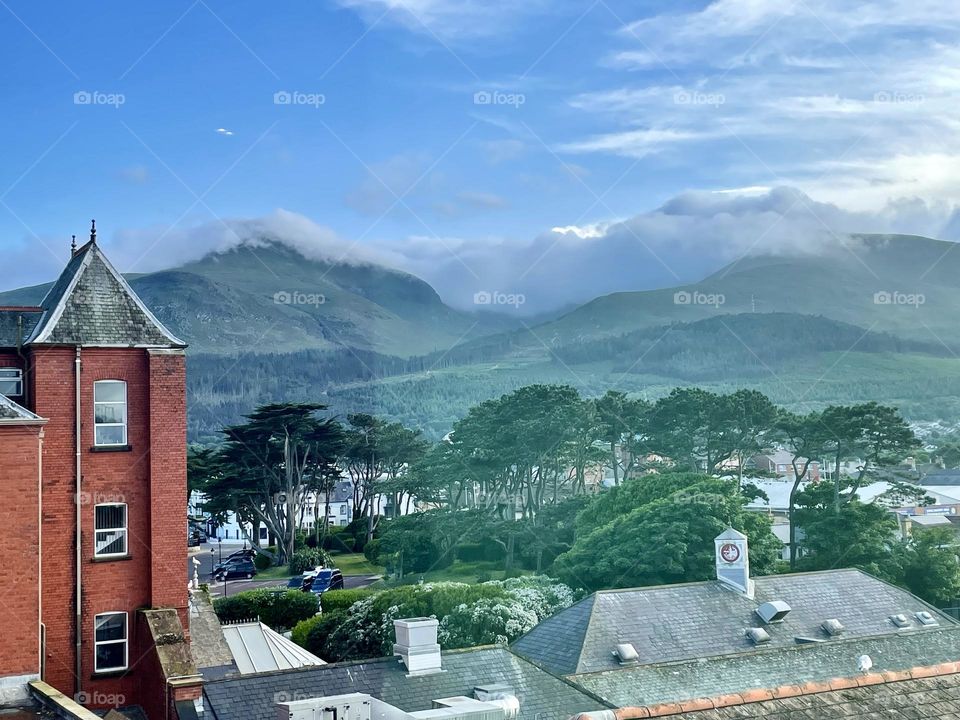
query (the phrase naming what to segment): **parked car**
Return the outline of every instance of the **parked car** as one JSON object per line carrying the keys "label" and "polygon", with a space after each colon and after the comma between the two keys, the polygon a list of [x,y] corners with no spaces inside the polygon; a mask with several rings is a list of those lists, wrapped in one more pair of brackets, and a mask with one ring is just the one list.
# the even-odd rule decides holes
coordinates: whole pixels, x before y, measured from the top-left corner
{"label": "parked car", "polygon": [[219,582],[224,580],[240,578],[249,579],[256,575],[257,571],[254,563],[251,559],[245,558],[234,558],[225,561],[215,567],[212,574],[215,580]]}
{"label": "parked car", "polygon": [[306,583],[306,579],[307,573],[303,574],[305,575],[291,577],[288,581],[287,585],[287,589],[303,589]]}
{"label": "parked car", "polygon": [[304,590],[319,595],[330,590],[344,589],[344,583],[343,576],[340,570],[336,568],[323,568],[316,571],[309,584],[304,586]]}
{"label": "parked car", "polygon": [[191,529],[188,533],[188,547],[195,547],[201,545],[201,541],[200,536],[195,530]]}

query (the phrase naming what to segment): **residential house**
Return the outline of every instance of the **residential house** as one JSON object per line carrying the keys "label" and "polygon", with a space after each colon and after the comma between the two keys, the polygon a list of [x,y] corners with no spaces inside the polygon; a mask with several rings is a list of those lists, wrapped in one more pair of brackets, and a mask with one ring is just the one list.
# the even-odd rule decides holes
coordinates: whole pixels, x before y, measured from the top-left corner
{"label": "residential house", "polygon": [[[761,472],[774,474],[778,477],[788,477],[792,479],[794,475],[794,471],[792,463],[794,457],[792,453],[784,449],[777,449],[762,453],[753,456],[746,461],[745,466],[746,470],[754,469]],[[814,482],[820,480],[820,461],[811,459],[803,479]],[[798,467],[802,468],[805,458],[798,458]]]}
{"label": "residential house", "polygon": [[[67,266],[38,307],[0,307],[0,461],[4,482],[4,522],[0,527],[0,542],[6,550],[0,576],[5,599],[0,609],[0,703],[28,699],[28,683],[40,680],[86,706],[105,708],[123,703],[142,706],[151,718],[164,718],[173,698],[199,694],[198,679],[180,678],[175,689],[166,679],[170,659],[179,653],[177,675],[191,674],[187,642],[186,527],[186,441],[185,346],[149,310],[100,250],[92,227],[90,241],[73,251]],[[164,637],[162,653],[155,641]]]}

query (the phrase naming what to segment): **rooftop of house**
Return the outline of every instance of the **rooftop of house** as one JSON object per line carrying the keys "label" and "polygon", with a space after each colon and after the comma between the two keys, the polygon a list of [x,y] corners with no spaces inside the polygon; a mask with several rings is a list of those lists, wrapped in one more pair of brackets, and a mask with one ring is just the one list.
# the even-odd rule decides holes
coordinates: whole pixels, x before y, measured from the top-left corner
{"label": "rooftop of house", "polygon": [[45,422],[41,417],[24,408],[2,394],[0,394],[0,423],[9,424],[36,424]]}
{"label": "rooftop of house", "polygon": [[[843,625],[842,639],[895,635],[905,632],[890,619],[896,615],[906,615],[908,632],[929,633],[942,625],[958,627],[957,622],[910,593],[853,568],[820,572],[754,577],[755,595],[752,600],[718,580],[683,584],[597,592],[543,622],[515,642],[511,649],[559,675],[573,675],[611,670],[624,673],[638,666],[688,661],[735,654],[764,652],[769,648],[794,648],[799,637],[836,643],[821,626],[825,620],[836,619]],[[792,609],[781,623],[764,624],[755,611],[763,602],[784,601]],[[631,643],[638,654],[633,668],[622,667],[613,653],[618,644]],[[769,634],[769,640],[758,647],[746,635],[747,629],[761,627]],[[930,613],[937,625],[923,626],[914,614],[922,611]]]}
{"label": "rooftop of house", "polygon": [[954,661],[931,666],[919,666],[899,672],[870,672],[818,682],[798,682],[770,688],[698,698],[678,703],[625,707],[611,713],[580,713],[571,720],[632,720],[636,718],[672,718],[676,720],[749,720],[763,718],[767,720],[848,720],[884,718],[888,720],[955,720],[960,702],[960,665]]}
{"label": "rooftop of house", "polygon": [[[744,482],[748,482],[758,488],[768,497],[765,501],[762,497],[749,501],[747,505],[748,509],[757,510],[786,511],[789,507],[789,499],[793,486],[793,482],[789,480],[777,480],[744,478]],[[857,488],[857,498],[864,503],[869,503],[892,488],[892,484],[885,482],[874,482]],[[801,482],[799,489],[805,489],[811,483]]]}
{"label": "rooftop of house", "polygon": [[243,675],[280,670],[326,665],[324,661],[273,630],[258,620],[227,624],[222,626],[223,635],[239,671]]}
{"label": "rooftop of house", "polygon": [[944,469],[940,468],[924,474],[920,480],[920,484],[924,486],[960,486],[960,469]]}
{"label": "rooftop of house", "polygon": [[0,310],[0,347],[14,348],[25,343],[32,333],[43,314],[42,307],[2,306]]}
{"label": "rooftop of house", "polygon": [[90,241],[74,251],[70,260],[41,303],[40,308],[22,308],[0,309],[0,347],[16,347],[20,344],[82,345],[89,346],[182,348],[186,345],[171,333],[149,310],[123,277],[112,265],[99,247],[92,230]]}
{"label": "rooftop of house", "polygon": [[823,683],[834,679],[860,676],[859,659],[863,654],[870,658],[874,672],[901,672],[919,665],[935,665],[960,659],[960,626],[944,626],[929,632],[913,632],[765,649],[725,656],[693,660],[681,663],[663,663],[578,675],[571,679],[578,685],[618,707],[675,703],[702,697],[749,693],[758,689],[773,688],[786,684]]}
{"label": "rooftop of house", "polygon": [[521,701],[518,720],[565,720],[574,713],[605,709],[609,706],[562,679],[556,677],[501,646],[488,646],[442,653],[443,671],[431,674],[411,677],[396,658],[384,658],[207,681],[204,686],[205,717],[215,720],[275,720],[278,699],[292,700],[364,692],[406,712],[430,710],[435,699],[456,696],[471,696],[478,685],[506,684]]}

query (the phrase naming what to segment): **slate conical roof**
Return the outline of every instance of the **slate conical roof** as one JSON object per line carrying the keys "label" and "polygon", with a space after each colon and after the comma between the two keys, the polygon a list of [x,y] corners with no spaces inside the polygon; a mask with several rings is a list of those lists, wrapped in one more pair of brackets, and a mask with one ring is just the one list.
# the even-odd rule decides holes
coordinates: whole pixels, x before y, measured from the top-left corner
{"label": "slate conical roof", "polygon": [[149,310],[122,276],[111,264],[95,241],[91,240],[76,251],[68,264],[41,303],[44,312],[28,340],[29,344],[77,345],[86,346],[184,348],[185,343],[172,334]]}

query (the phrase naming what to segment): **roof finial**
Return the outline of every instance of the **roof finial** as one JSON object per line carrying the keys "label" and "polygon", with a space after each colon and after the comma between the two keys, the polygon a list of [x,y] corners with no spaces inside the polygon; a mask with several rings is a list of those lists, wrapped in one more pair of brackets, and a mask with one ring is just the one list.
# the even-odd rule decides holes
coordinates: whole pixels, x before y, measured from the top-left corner
{"label": "roof finial", "polygon": [[77,249],[76,238],[76,234],[72,235],[71,252],[73,254],[75,254]]}
{"label": "roof finial", "polygon": [[96,242],[96,232],[95,219],[91,219],[90,242]]}

